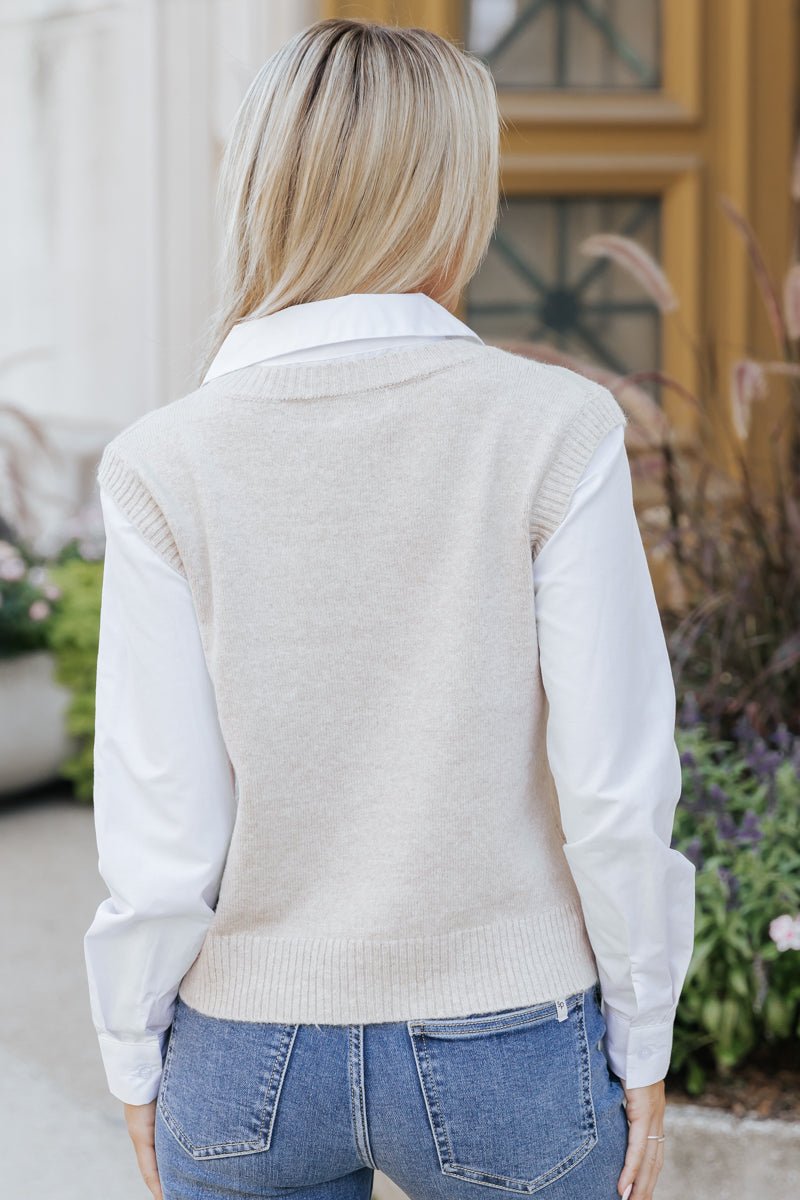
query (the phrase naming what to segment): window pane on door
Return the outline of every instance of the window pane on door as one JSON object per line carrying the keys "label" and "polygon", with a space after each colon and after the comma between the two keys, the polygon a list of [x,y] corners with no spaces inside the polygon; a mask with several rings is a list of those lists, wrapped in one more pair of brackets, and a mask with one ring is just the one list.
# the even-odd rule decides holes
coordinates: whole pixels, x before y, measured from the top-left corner
{"label": "window pane on door", "polygon": [[465,7],[465,47],[488,61],[499,88],[623,89],[659,88],[661,84],[661,0],[467,0]]}
{"label": "window pane on door", "polygon": [[465,321],[486,341],[521,340],[543,342],[621,375],[635,370],[652,370],[660,367],[660,313],[636,281],[609,259],[589,257],[579,252],[578,245],[594,232],[622,234],[641,244],[657,261],[660,256],[660,197],[512,196],[503,199],[497,230],[483,264],[466,291]]}

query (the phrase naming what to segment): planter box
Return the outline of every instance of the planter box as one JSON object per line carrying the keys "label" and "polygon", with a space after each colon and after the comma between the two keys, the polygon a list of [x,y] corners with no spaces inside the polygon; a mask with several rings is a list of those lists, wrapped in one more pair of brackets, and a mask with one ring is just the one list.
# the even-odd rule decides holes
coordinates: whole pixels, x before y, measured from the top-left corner
{"label": "planter box", "polygon": [[54,675],[55,659],[48,650],[40,650],[0,660],[0,797],[13,795],[23,790],[56,780],[64,760],[74,749],[74,740],[66,731],[66,711],[70,701],[70,692],[55,681]]}

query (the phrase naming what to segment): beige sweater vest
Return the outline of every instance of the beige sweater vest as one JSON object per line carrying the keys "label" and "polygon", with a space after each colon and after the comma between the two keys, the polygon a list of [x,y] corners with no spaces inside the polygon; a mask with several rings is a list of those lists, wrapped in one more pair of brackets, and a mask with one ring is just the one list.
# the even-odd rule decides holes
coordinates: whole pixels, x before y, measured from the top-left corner
{"label": "beige sweater vest", "polygon": [[575,486],[600,439],[627,416],[609,390],[563,367],[542,364],[488,345],[457,339],[394,348],[369,357],[251,366],[225,375],[133,422],[105,446],[97,477],[155,550],[189,581],[239,803],[214,918],[200,952],[181,982],[180,997],[206,1014],[236,1019],[340,1024],[461,1015],[553,999],[586,988],[599,978],[577,891],[562,849],[564,837],[545,741],[547,703],[539,671],[531,560],[563,519]]}

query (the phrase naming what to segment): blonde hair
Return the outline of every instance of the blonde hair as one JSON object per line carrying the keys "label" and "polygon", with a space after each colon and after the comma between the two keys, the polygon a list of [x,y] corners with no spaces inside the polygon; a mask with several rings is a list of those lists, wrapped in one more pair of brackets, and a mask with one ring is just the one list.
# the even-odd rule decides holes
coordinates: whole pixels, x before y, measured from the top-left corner
{"label": "blonde hair", "polygon": [[502,122],[492,73],[481,60],[429,30],[391,26],[360,19],[333,18],[318,21],[297,33],[262,65],[239,108],[222,163],[218,200],[224,219],[220,306],[213,319],[204,371],[234,323],[267,315],[294,304],[358,292],[436,291],[436,300],[451,309],[485,256],[496,225],[500,184],[499,141]]}

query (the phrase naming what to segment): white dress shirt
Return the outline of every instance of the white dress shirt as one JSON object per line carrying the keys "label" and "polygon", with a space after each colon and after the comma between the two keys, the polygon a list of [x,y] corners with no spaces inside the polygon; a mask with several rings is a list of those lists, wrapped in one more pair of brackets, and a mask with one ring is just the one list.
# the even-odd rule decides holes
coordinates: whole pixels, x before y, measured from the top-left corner
{"label": "white dress shirt", "polygon": [[[681,769],[674,739],[675,693],[660,617],[633,507],[631,478],[621,425],[601,440],[574,492],[564,520],[532,563],[541,670],[549,705],[547,744],[567,841],[564,851],[578,889],[601,983],[607,1030],[605,1046],[611,1067],[632,1088],[663,1079],[669,1066],[674,1015],[693,947],[695,867],[670,846],[673,816],[681,791]],[[201,947],[215,907],[236,810],[235,776],[222,737],[188,583],[156,553],[101,487],[100,495],[106,535],[97,672],[94,754],[94,809],[100,872],[109,890],[84,938],[91,1008],[110,1091],[125,1103],[144,1104],[156,1097],[178,986]],[[370,353],[417,339],[479,336],[423,292],[385,295],[355,294],[298,305],[233,328],[206,376],[206,381],[254,362],[282,362]]]}

